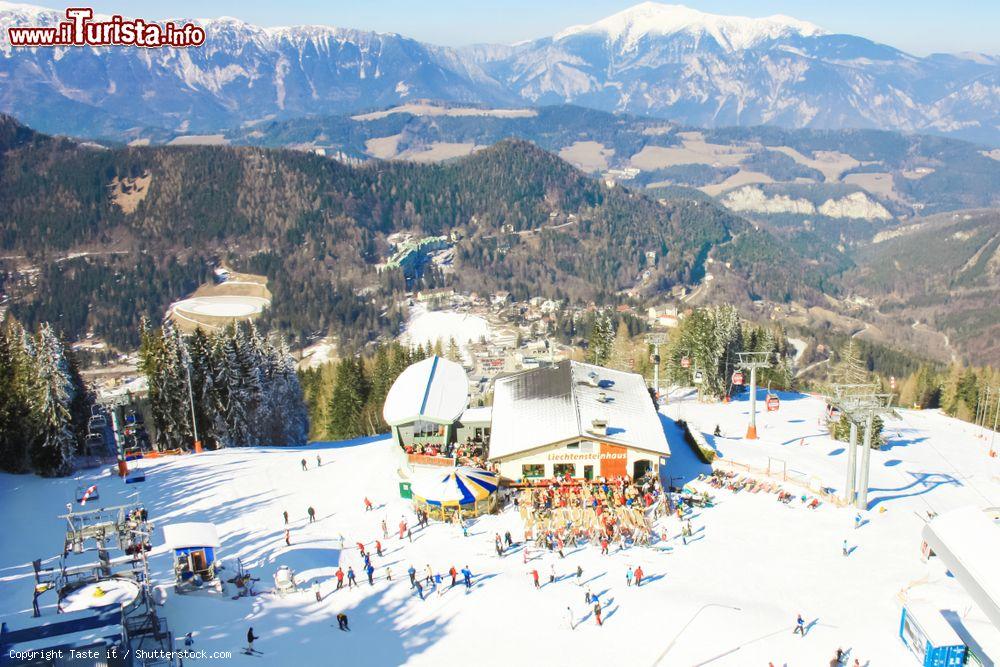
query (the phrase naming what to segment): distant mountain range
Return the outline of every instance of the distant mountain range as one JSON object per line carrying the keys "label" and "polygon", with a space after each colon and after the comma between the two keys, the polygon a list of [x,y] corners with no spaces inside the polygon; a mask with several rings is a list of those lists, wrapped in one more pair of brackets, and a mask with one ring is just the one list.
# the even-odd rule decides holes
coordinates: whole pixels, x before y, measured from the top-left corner
{"label": "distant mountain range", "polygon": [[646,2],[589,25],[572,27],[545,38],[519,44],[448,48],[425,44],[402,36],[320,26],[262,28],[229,18],[200,21],[209,35],[204,47],[189,50],[103,48],[13,49],[7,40],[7,27],[55,24],[63,16],[58,11],[0,1],[0,109],[46,132],[128,139],[153,130],[208,134],[264,120],[359,112],[423,98],[452,102],[531,106],[570,103],[600,110],[668,118],[681,124],[708,127],[769,124],[792,128],[875,128],[940,134],[1000,146],[1000,57],[980,54],[915,56],[857,36],[829,33],[814,25],[787,17],[750,18],[718,16],[679,6]]}

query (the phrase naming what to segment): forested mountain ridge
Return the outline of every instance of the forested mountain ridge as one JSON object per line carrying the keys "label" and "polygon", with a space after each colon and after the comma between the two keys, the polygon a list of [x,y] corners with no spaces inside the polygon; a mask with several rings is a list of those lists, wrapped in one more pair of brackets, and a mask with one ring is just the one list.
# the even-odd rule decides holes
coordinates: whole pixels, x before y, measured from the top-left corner
{"label": "forested mountain ridge", "polygon": [[[648,270],[643,289],[654,292],[700,280],[706,258],[735,239],[763,251],[750,262],[736,256],[731,269],[746,284],[748,293],[808,299],[819,295],[806,278],[816,271],[780,240],[710,202],[661,201],[587,177],[557,157],[523,141],[505,141],[460,160],[432,165],[378,161],[354,167],[302,152],[246,147],[126,147],[109,150],[38,135],[5,117],[0,164],[0,248],[28,255],[43,265],[37,287],[23,286],[12,312],[31,319],[58,321],[71,337],[92,328],[109,330],[108,314],[131,300],[143,314],[158,318],[179,289],[202,278],[209,260],[222,257],[235,266],[268,274],[276,300],[268,316],[294,336],[329,329],[356,339],[396,330],[399,315],[389,306],[404,286],[398,272],[376,273],[374,265],[390,250],[385,237],[396,230],[430,235],[460,230],[454,281],[464,289],[510,289],[518,298],[539,294],[580,302],[616,299]],[[95,251],[114,247],[124,254],[65,258],[70,252]],[[113,294],[117,303],[103,304]]]}

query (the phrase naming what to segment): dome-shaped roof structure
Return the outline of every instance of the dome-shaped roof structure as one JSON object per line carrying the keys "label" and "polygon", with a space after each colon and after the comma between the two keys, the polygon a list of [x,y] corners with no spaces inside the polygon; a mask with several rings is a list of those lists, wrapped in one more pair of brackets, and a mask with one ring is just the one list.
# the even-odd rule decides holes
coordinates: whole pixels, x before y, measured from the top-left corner
{"label": "dome-shaped roof structure", "polygon": [[437,506],[447,506],[468,505],[487,498],[498,490],[498,476],[494,473],[476,467],[462,466],[414,480],[412,487],[414,496],[430,505]]}
{"label": "dome-shaped roof structure", "polygon": [[437,356],[433,356],[413,364],[406,368],[394,382],[387,395],[383,411],[385,422],[392,426],[421,421],[443,424],[451,424],[459,418],[468,405],[468,380],[464,368],[459,364]]}

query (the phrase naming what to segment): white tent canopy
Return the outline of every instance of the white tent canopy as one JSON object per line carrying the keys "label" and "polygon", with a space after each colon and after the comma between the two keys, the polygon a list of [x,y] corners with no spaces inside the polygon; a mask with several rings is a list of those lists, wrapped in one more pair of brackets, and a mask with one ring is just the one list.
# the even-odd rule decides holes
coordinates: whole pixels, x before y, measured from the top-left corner
{"label": "white tent canopy", "polygon": [[451,424],[458,420],[468,405],[468,379],[462,365],[440,357],[433,356],[411,365],[403,371],[393,384],[387,395],[383,411],[383,415],[387,423],[392,426],[421,421],[443,424]]}

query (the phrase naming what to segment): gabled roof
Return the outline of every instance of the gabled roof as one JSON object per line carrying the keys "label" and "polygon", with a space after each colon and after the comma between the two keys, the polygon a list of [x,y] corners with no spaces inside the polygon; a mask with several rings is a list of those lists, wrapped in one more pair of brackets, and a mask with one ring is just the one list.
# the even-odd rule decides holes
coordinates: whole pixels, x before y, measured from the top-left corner
{"label": "gabled roof", "polygon": [[[500,379],[495,382],[490,458],[496,459],[554,444],[577,439],[586,439],[631,447],[666,455],[670,452],[661,422],[650,398],[644,379],[640,375],[568,360],[549,367],[538,368]],[[594,420],[607,420],[607,435],[598,435],[591,432]]]}
{"label": "gabled roof", "polygon": [[388,392],[382,413],[387,424],[395,426],[420,420],[443,424],[450,424],[457,421],[467,406],[469,386],[465,370],[461,365],[438,356],[433,356],[411,365],[400,374]]}

